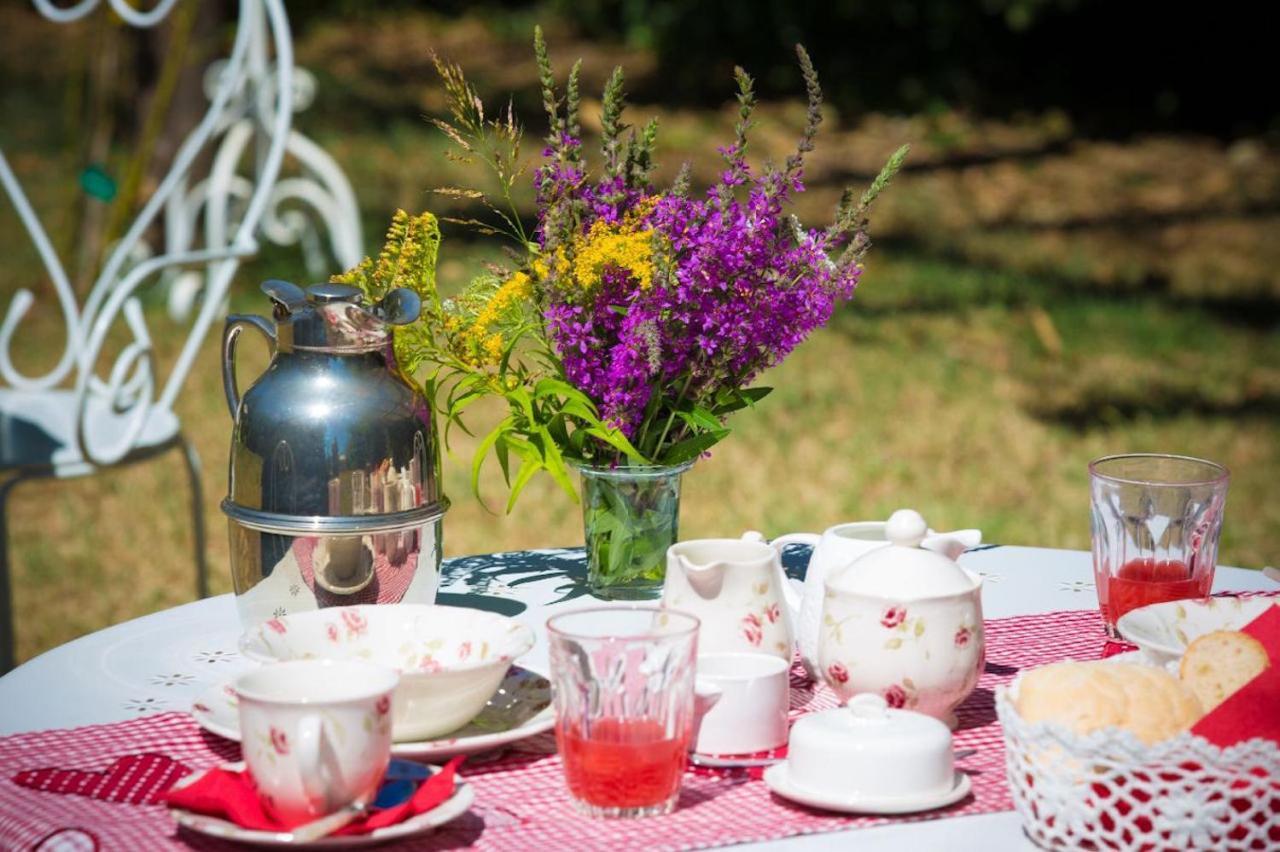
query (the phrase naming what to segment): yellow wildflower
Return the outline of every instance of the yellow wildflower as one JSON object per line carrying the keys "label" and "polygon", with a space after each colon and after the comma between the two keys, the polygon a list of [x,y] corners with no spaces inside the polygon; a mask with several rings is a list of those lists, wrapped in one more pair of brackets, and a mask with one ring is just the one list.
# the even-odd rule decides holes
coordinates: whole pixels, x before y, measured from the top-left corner
{"label": "yellow wildflower", "polygon": [[652,286],[654,269],[652,261],[652,229],[638,230],[626,225],[619,226],[596,221],[585,236],[574,241],[575,252],[570,277],[581,288],[589,290],[597,286],[605,270],[610,267],[626,271],[633,278],[640,289],[645,290]]}

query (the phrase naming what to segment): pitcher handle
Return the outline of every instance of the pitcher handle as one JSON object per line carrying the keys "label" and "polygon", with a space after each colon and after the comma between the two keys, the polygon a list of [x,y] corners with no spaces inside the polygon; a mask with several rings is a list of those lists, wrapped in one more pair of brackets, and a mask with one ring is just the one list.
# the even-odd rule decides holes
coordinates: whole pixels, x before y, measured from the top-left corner
{"label": "pitcher handle", "polygon": [[786,576],[781,557],[783,549],[787,544],[803,544],[816,547],[821,538],[820,534],[799,532],[786,534],[769,541],[758,531],[749,531],[743,534],[742,539],[768,544],[778,553],[775,565],[785,603],[793,618],[798,618],[803,598],[803,584]]}
{"label": "pitcher handle", "polygon": [[275,356],[277,340],[275,328],[271,322],[264,318],[256,315],[233,315],[228,316],[222,337],[222,366],[224,389],[229,410],[234,422],[238,411],[240,400],[235,371],[235,356],[237,340],[243,328],[247,326],[256,329],[267,338],[271,354]]}

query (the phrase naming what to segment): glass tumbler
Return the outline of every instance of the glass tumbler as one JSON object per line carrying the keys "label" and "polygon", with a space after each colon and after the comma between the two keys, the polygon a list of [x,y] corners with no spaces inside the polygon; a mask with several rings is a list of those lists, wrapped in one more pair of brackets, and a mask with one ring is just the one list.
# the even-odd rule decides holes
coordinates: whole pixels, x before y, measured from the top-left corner
{"label": "glass tumbler", "polygon": [[548,620],[550,659],[556,714],[556,736],[570,797],[579,811],[594,817],[627,818],[670,813],[678,797],[693,730],[698,619],[682,612],[652,608],[612,608],[600,607],[556,615]]}
{"label": "glass tumbler", "polygon": [[1120,638],[1115,622],[1127,612],[1141,606],[1173,600],[1208,596],[1213,580],[1230,472],[1223,465],[1191,457],[1159,454],[1127,454],[1099,458],[1089,465],[1091,484],[1091,519],[1093,562],[1099,603],[1107,633],[1112,638]]}

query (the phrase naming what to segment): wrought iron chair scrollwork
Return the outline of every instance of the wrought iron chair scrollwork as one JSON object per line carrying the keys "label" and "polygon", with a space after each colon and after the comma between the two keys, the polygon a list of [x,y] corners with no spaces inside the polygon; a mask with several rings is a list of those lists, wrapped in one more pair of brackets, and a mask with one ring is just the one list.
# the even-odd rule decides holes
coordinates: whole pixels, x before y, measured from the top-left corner
{"label": "wrought iron chair scrollwork", "polygon": [[[190,487],[197,595],[207,595],[200,463],[174,412],[174,404],[208,329],[222,311],[230,283],[241,262],[257,253],[261,239],[283,244],[302,243],[308,267],[318,276],[331,253],[342,267],[356,264],[362,253],[357,206],[349,183],[325,152],[292,128],[292,113],[310,104],[315,80],[293,65],[292,42],[283,0],[240,0],[235,37],[229,55],[212,66],[205,77],[208,110],[179,146],[169,169],[121,239],[110,250],[82,306],[78,304],[66,272],[8,161],[0,151],[0,182],[35,245],[57,297],[67,335],[66,347],[54,368],[39,376],[22,373],[10,357],[14,336],[36,297],[25,288],[14,295],[0,324],[0,674],[14,666],[15,654],[5,504],[17,483],[37,477],[71,478],[181,450]],[[170,314],[191,321],[185,343],[167,374],[162,376],[139,296],[142,287],[158,282],[167,287]],[[106,0],[111,10],[131,27],[152,27],[166,18],[177,0],[161,0],[144,12],[121,0]],[[78,20],[102,5],[102,0],[82,0],[64,8],[48,0],[32,0],[36,9],[55,24]],[[154,251],[145,240],[156,224],[163,223],[163,246]],[[209,173],[198,181],[194,172],[204,152],[211,152]],[[281,176],[287,156],[299,165],[299,176]],[[316,226],[330,235],[327,254]],[[117,351],[113,348],[122,329],[127,342]]]}

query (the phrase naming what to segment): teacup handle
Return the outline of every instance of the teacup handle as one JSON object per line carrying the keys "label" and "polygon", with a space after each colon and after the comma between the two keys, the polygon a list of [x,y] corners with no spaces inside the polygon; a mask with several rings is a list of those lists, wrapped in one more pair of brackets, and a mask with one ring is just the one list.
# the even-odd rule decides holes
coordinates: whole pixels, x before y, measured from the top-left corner
{"label": "teacup handle", "polygon": [[303,788],[309,800],[321,803],[323,808],[328,808],[328,797],[321,771],[321,752],[323,729],[322,721],[319,715],[309,714],[301,718],[296,729],[296,750],[299,772]]}

